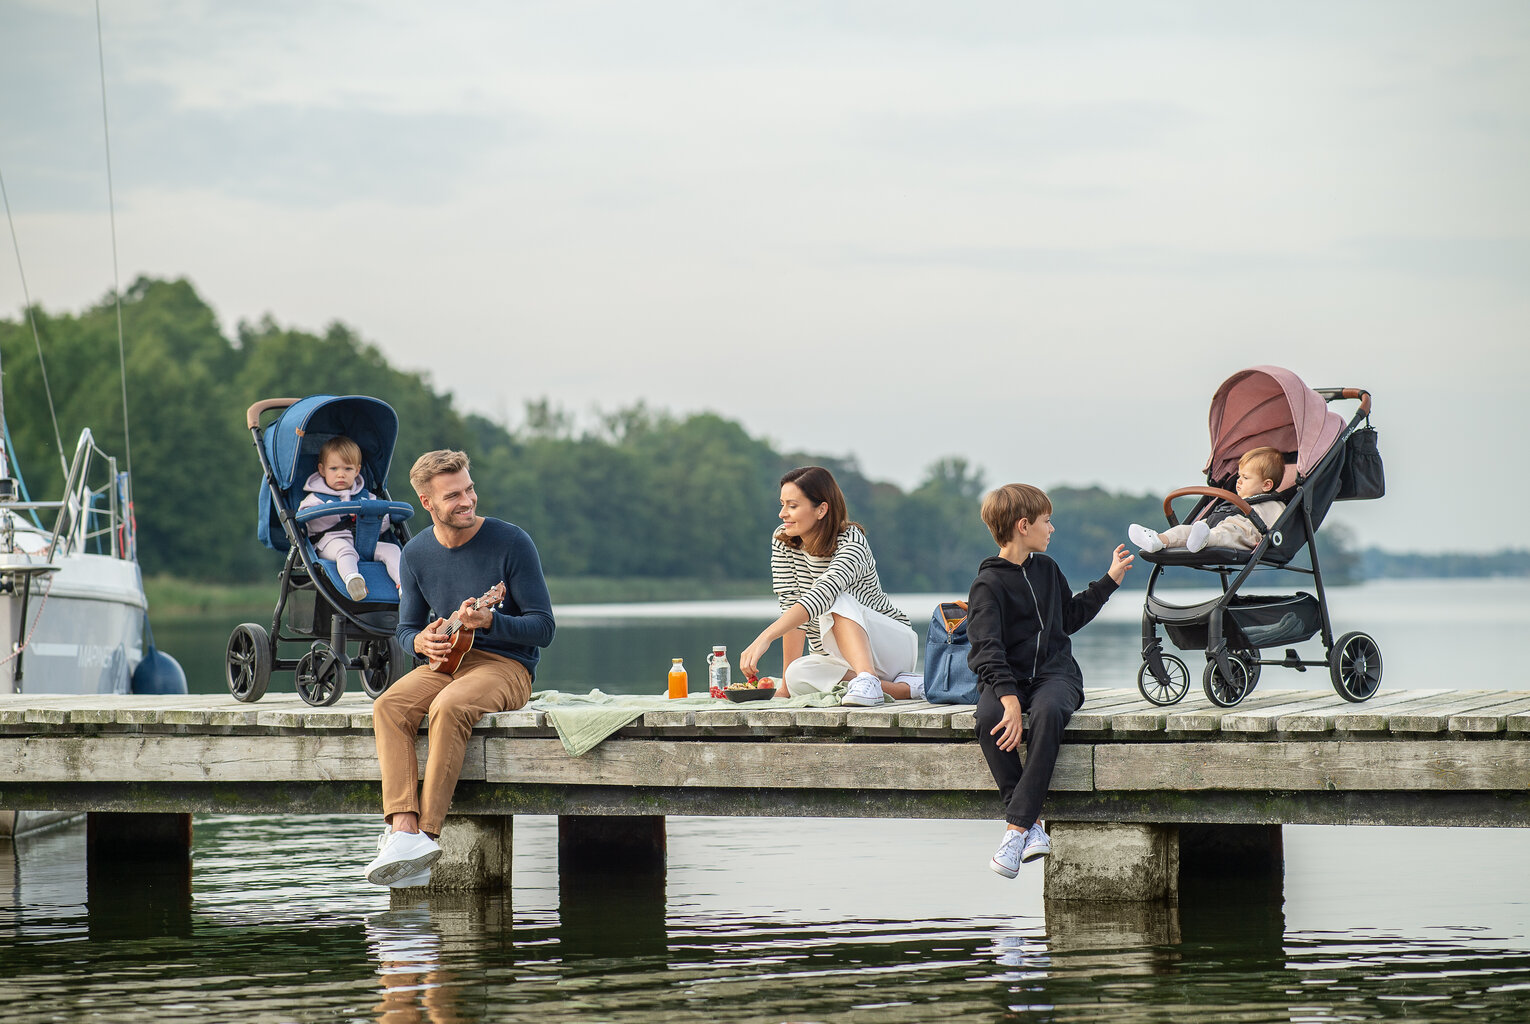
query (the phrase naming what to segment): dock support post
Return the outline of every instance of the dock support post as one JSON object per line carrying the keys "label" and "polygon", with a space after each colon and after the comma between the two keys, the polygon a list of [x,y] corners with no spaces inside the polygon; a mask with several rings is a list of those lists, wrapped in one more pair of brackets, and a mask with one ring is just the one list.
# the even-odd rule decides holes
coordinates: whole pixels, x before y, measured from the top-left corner
{"label": "dock support post", "polygon": [[[508,815],[481,815],[449,814],[444,821],[439,840],[443,853],[432,868],[429,889],[435,890],[496,892],[510,888],[513,847],[513,817]],[[410,889],[393,891],[399,894],[419,891]]]}
{"label": "dock support post", "polygon": [[1045,861],[1044,895],[1047,900],[1080,900],[1138,902],[1178,899],[1179,888],[1179,846],[1177,826],[1133,823],[1051,822],[1047,823],[1052,849]]}
{"label": "dock support post", "polygon": [[667,861],[665,817],[661,815],[616,816],[597,815],[559,815],[559,871],[593,865],[631,871],[663,871]]}

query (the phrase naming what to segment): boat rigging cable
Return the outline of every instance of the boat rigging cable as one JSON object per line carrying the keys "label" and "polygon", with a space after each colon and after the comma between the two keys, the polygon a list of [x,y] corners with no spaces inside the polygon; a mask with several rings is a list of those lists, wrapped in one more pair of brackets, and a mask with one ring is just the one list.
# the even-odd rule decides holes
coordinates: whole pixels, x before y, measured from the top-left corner
{"label": "boat rigging cable", "polygon": [[[3,173],[0,173],[0,199],[3,203],[13,243],[24,301],[38,355],[44,389],[64,478],[68,478],[68,469],[64,454],[59,427],[40,343],[40,338],[22,262],[18,238],[4,185]],[[3,419],[3,390],[0,390],[0,419]]]}
{"label": "boat rigging cable", "polygon": [[[98,47],[98,64],[100,76],[109,212],[111,232],[114,292],[118,338],[122,405],[124,428],[124,453],[128,481],[132,479],[131,447],[129,434],[125,358],[125,351],[114,203],[114,194],[110,152],[109,126],[107,112],[107,99],[100,8],[100,0],[96,0],[95,7]],[[131,510],[131,493],[127,503]]]}

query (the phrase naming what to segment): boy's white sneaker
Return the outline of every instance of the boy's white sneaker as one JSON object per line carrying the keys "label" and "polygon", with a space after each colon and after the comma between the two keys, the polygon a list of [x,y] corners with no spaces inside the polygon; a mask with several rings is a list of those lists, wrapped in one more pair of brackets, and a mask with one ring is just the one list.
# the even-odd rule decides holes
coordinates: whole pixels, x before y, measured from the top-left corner
{"label": "boy's white sneaker", "polygon": [[1198,552],[1206,547],[1210,529],[1209,525],[1202,520],[1192,524],[1186,540],[1186,548],[1192,552]]}
{"label": "boy's white sneaker", "polygon": [[1050,853],[1050,842],[1048,836],[1037,821],[1024,834],[1024,838],[1020,851],[1019,858],[1022,863],[1028,863],[1046,856]]}
{"label": "boy's white sneaker", "polygon": [[1133,523],[1128,526],[1128,536],[1132,543],[1137,546],[1139,550],[1146,552],[1155,552],[1164,549],[1164,543],[1156,532],[1138,524]]}
{"label": "boy's white sneaker", "polygon": [[923,699],[925,695],[924,688],[924,677],[922,673],[908,672],[899,674],[891,681],[910,686],[910,699]]}
{"label": "boy's white sneaker", "polygon": [[346,589],[351,599],[358,602],[364,600],[368,595],[368,588],[362,576],[357,574],[349,577],[345,580]]}
{"label": "boy's white sneaker", "polygon": [[438,843],[422,832],[412,833],[395,831],[390,828],[379,839],[379,854],[366,866],[364,873],[368,881],[378,885],[390,886],[425,872],[428,880],[428,869],[443,853]]}
{"label": "boy's white sneaker", "polygon": [[876,706],[884,703],[885,696],[879,679],[870,673],[861,673],[850,680],[846,692],[840,701],[841,705],[854,706]]}
{"label": "boy's white sneaker", "polygon": [[1003,840],[991,859],[990,866],[992,870],[1004,877],[1014,879],[1018,874],[1025,839],[1029,832],[1017,829],[1006,829]]}

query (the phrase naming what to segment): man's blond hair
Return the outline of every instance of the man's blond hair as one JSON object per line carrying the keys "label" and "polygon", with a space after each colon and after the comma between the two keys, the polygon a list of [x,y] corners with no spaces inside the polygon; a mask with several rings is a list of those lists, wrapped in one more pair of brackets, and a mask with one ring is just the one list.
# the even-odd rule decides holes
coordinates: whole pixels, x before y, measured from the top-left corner
{"label": "man's blond hair", "polygon": [[424,496],[431,482],[436,476],[468,470],[470,463],[469,457],[462,451],[441,449],[425,453],[416,460],[409,473],[409,479],[412,486],[419,495]]}
{"label": "man's blond hair", "polygon": [[1041,515],[1052,513],[1052,504],[1044,491],[1031,485],[1016,483],[1010,483],[997,488],[986,495],[981,506],[981,517],[997,544],[1003,546],[1011,541],[1017,520],[1023,519],[1035,524]]}

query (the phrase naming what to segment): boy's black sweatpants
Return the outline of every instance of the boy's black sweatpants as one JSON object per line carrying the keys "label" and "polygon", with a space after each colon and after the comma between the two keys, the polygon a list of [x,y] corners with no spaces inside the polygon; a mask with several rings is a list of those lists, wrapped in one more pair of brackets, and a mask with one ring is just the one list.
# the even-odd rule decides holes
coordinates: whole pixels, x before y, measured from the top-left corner
{"label": "boy's black sweatpants", "polygon": [[1019,750],[1005,751],[999,749],[997,736],[990,733],[1003,717],[1003,704],[988,686],[982,689],[975,713],[977,737],[1005,805],[1007,822],[1025,829],[1036,822],[1049,787],[1064,729],[1071,716],[1083,704],[1083,692],[1076,680],[1064,675],[1039,677],[1019,686],[1019,696],[1026,719],[1022,740],[1025,752],[1023,766]]}

